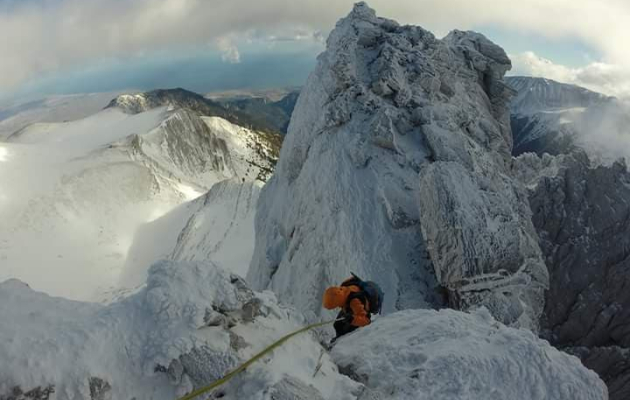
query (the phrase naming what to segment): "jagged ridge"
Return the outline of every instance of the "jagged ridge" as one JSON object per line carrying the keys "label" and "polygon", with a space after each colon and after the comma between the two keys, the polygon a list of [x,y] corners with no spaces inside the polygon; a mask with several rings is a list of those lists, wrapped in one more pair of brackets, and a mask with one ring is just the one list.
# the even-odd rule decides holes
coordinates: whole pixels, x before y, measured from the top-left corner
{"label": "jagged ridge", "polygon": [[219,103],[204,97],[196,93],[180,88],[174,89],[160,89],[138,94],[124,94],[119,96],[112,100],[106,108],[118,108],[127,113],[133,114],[140,113],[155,108],[165,106],[170,106],[176,109],[183,108],[191,110],[202,116],[213,116],[220,117],[240,126],[255,130],[273,133],[282,133],[271,123],[267,119],[255,118],[237,109],[229,109]]}

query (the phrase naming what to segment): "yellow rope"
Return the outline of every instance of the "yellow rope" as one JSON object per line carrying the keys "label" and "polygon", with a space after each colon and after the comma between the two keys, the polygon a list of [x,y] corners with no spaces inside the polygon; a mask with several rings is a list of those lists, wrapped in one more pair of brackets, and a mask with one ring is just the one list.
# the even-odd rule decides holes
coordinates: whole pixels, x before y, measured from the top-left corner
{"label": "yellow rope", "polygon": [[281,345],[292,337],[309,330],[329,324],[333,323],[337,320],[333,320],[329,321],[316,323],[306,326],[296,331],[286,335],[263,350],[254,356],[246,362],[216,381],[209,385],[200,388],[177,400],[190,400],[200,395],[216,388],[228,381],[265,355]]}

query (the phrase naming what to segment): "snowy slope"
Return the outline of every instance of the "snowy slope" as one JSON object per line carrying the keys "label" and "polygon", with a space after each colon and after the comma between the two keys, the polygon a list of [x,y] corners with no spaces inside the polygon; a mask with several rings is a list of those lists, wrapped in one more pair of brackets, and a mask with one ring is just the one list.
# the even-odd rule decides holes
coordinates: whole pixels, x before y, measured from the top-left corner
{"label": "snowy slope", "polygon": [[129,251],[119,285],[123,287],[132,288],[145,282],[147,268],[157,260],[166,258],[175,260],[196,261],[212,260],[216,264],[241,276],[246,276],[254,245],[254,218],[260,187],[254,182],[242,182],[234,180],[225,180],[214,185],[208,193],[196,199],[181,205],[167,214],[139,228]]}
{"label": "snowy slope", "polygon": [[238,127],[218,118],[203,119],[189,110],[169,110],[163,107],[132,115],[110,108],[82,120],[64,123],[34,124],[13,135],[2,145],[2,168],[0,172],[0,185],[3,189],[0,212],[4,222],[0,228],[0,279],[20,278],[39,290],[76,299],[101,299],[100,292],[109,292],[116,288],[137,228],[163,215],[184,202],[200,196],[218,182],[230,178],[249,181],[264,181],[274,166],[278,143],[268,140],[269,136]]}
{"label": "snowy slope", "polygon": [[253,252],[254,244],[254,218],[260,187],[254,183],[243,183],[232,181],[223,181],[216,185],[202,198],[203,204],[202,208],[189,219],[181,233],[172,254],[172,259],[190,261],[212,260],[219,265],[241,276],[246,276]]}
{"label": "snowy slope", "polygon": [[[511,140],[508,105],[512,92],[501,79],[511,65],[504,51],[478,33],[454,31],[442,41],[420,27],[399,26],[396,22],[379,18],[364,4],[358,4],[350,15],[340,21],[328,39],[327,48],[300,94],[281,153],[276,172],[261,193],[256,220],[256,246],[248,277],[256,289],[272,289],[283,300],[314,316],[322,311],[318,300],[326,286],[341,281],[353,271],[366,279],[378,280],[386,294],[385,310],[432,307],[441,303],[435,294],[438,284],[446,288],[450,305],[463,309],[484,303],[502,322],[535,328],[542,308],[547,276],[523,187],[509,175]],[[468,183],[464,191],[458,182]]]}
{"label": "snowy slope", "polygon": [[[121,155],[98,151],[105,143],[117,140],[138,130],[146,131],[155,127],[164,116],[164,109],[132,117],[113,110],[101,113],[76,123],[52,124],[38,124],[26,130],[11,143],[2,143],[6,156],[0,174],[0,186],[5,197],[0,208],[0,213],[3,223],[0,227],[0,279],[19,278],[39,289],[76,298],[89,298],[98,285],[116,278],[116,272],[111,268],[122,261],[135,225],[155,217],[181,200],[182,194],[171,192],[158,197],[150,171]],[[17,142],[22,139],[29,144]]]}

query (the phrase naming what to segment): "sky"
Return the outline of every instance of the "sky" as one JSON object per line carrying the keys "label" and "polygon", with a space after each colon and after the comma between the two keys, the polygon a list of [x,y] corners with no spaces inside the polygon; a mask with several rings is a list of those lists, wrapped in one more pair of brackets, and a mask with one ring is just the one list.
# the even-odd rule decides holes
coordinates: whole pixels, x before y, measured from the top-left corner
{"label": "sky", "polygon": [[[137,0],[0,0],[0,100],[31,97],[47,94],[79,93],[133,89],[146,90],[159,87],[182,87],[200,92],[233,89],[293,86],[302,84],[315,63],[316,55],[324,49],[325,39],[337,20],[350,12],[353,1],[339,0]],[[400,0],[374,0],[367,3],[381,16],[395,19],[401,23],[420,25],[441,37],[453,29],[471,29],[483,33],[504,48],[513,61],[511,74],[539,76],[579,85],[611,95],[630,97],[630,53],[626,49],[630,36],[630,0]]]}

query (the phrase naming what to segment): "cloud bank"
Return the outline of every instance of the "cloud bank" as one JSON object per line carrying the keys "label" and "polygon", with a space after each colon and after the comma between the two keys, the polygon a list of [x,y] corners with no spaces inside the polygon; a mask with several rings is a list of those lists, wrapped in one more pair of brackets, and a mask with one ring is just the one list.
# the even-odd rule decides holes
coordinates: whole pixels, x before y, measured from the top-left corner
{"label": "cloud bank", "polygon": [[[345,15],[352,6],[353,0],[311,0],[288,2],[281,0],[252,1],[237,0],[43,0],[0,3],[0,55],[0,91],[7,91],[47,73],[78,67],[104,59],[136,57],[179,46],[206,45],[222,52],[225,61],[233,63],[241,61],[241,54],[236,44],[240,38],[255,36],[270,39],[287,38],[298,39],[318,37],[319,32],[327,33],[339,17]],[[630,70],[630,52],[626,51],[626,43],[630,42],[630,3],[625,0],[522,0],[518,2],[490,0],[376,0],[369,3],[379,14],[407,23],[419,24],[442,35],[454,28],[467,29],[488,25],[537,34],[554,39],[573,38],[582,41],[602,54],[601,65],[592,65],[579,72],[585,79],[610,81],[620,70]]]}

